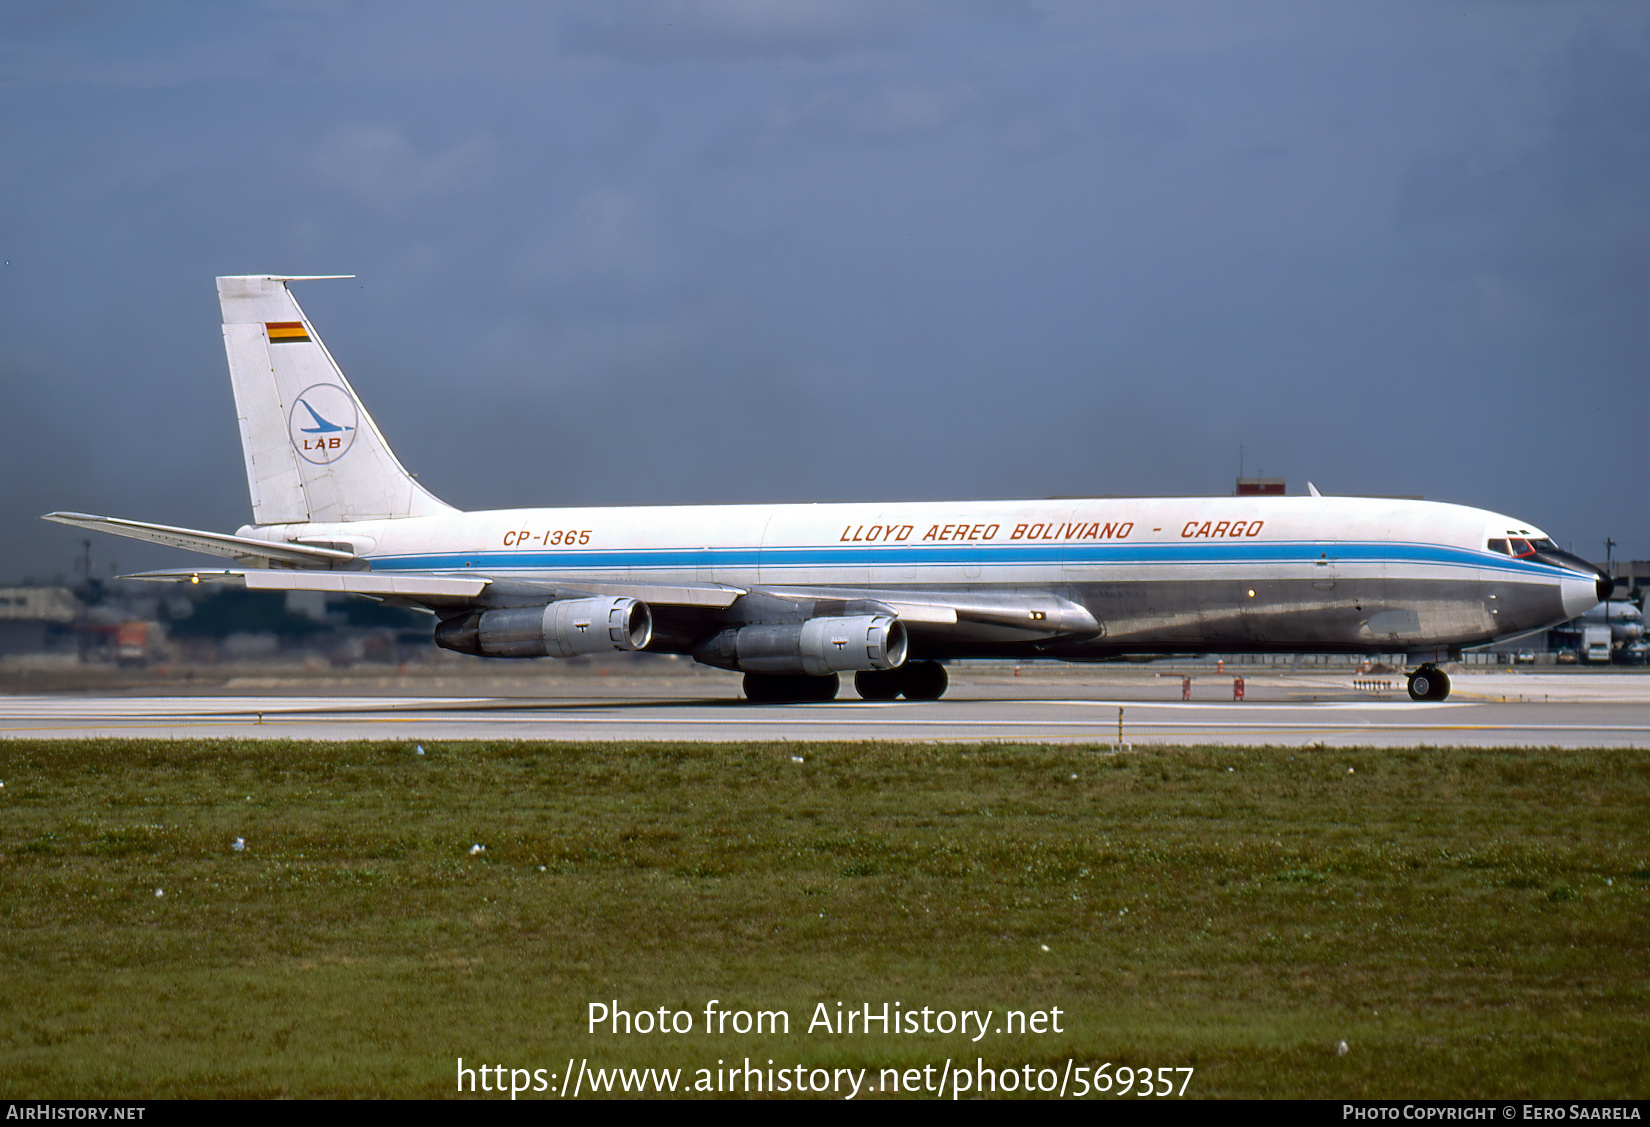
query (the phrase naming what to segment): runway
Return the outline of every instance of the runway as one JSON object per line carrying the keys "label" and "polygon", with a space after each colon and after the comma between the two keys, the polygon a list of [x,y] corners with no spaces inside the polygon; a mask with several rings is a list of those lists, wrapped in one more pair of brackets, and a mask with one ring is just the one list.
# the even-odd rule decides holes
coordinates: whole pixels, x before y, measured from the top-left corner
{"label": "runway", "polygon": [[652,677],[634,685],[619,683],[558,685],[553,695],[0,696],[0,738],[206,738],[331,740],[820,741],[869,740],[1057,742],[1136,747],[1187,744],[1238,746],[1463,746],[1650,747],[1650,678],[1544,678],[1492,675],[1457,679],[1457,696],[1444,703],[1412,703],[1402,691],[1359,695],[1347,679],[1255,677],[1248,701],[1160,699],[1179,685],[1160,678],[1096,686],[1090,692],[1066,679],[960,676],[940,702],[865,702],[846,691],[835,703],[793,705],[752,704],[732,697],[723,683]]}

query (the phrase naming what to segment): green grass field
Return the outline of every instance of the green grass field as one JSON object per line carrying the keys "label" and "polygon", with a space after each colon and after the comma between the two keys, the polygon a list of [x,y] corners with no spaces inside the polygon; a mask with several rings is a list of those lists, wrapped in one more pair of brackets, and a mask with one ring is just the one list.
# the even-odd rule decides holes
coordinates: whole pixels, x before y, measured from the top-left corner
{"label": "green grass field", "polygon": [[[1629,751],[1165,749],[1124,753],[1046,746],[598,744],[371,744],[109,741],[0,743],[0,1094],[7,1097],[455,1095],[457,1061],[562,1072],[571,1056],[601,1067],[713,1068],[717,1061],[879,1069],[984,1059],[988,1067],[1113,1065],[1195,1068],[1187,1096],[1644,1096],[1650,1092],[1650,754]],[[1061,1010],[1064,1032],[988,1035],[806,1032],[817,1002],[959,1009]],[[623,1008],[692,1012],[694,1034],[587,1033],[587,1003],[618,1001]],[[704,1034],[703,1009],[712,998],[724,1009],[788,1010],[789,1035]]]}

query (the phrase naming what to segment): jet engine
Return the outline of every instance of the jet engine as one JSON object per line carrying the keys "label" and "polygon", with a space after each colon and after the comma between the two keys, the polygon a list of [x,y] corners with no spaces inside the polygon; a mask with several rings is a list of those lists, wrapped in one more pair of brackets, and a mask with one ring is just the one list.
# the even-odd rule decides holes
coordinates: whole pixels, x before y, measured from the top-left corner
{"label": "jet engine", "polygon": [[904,662],[908,648],[908,635],[902,621],[890,615],[875,614],[843,617],[814,617],[798,623],[747,626],[725,629],[694,650],[697,661],[724,668],[759,673],[825,675],[843,671],[882,670],[898,667]]}
{"label": "jet engine", "polygon": [[553,601],[544,606],[482,610],[442,622],[433,635],[437,645],[463,653],[500,657],[565,657],[609,651],[632,651],[644,649],[652,638],[652,616],[646,604],[632,598],[604,597]]}

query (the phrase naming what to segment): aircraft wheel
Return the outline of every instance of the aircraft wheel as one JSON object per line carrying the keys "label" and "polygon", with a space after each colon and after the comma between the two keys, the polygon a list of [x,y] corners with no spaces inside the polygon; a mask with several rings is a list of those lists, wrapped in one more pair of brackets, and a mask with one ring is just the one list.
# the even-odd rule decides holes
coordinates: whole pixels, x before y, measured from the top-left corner
{"label": "aircraft wheel", "polygon": [[749,701],[763,703],[788,703],[821,702],[834,700],[841,686],[837,674],[821,676],[745,673],[743,680],[744,693]]}
{"label": "aircraft wheel", "polygon": [[823,676],[810,676],[805,679],[811,683],[812,694],[807,699],[811,701],[826,702],[835,700],[840,690],[840,679],[838,674],[833,673]]}
{"label": "aircraft wheel", "polygon": [[900,671],[904,673],[903,693],[908,700],[916,701],[921,700],[926,701],[939,700],[948,687],[948,675],[943,665],[933,661],[906,662]]}
{"label": "aircraft wheel", "polygon": [[856,672],[854,676],[854,688],[862,699],[873,701],[891,701],[897,698],[904,689],[904,667],[887,670],[873,670]]}
{"label": "aircraft wheel", "polygon": [[1431,665],[1423,665],[1410,675],[1408,683],[1408,690],[1412,700],[1421,701],[1441,701],[1447,699],[1451,688],[1450,681],[1447,675],[1436,667]]}
{"label": "aircraft wheel", "polygon": [[771,675],[748,673],[743,675],[742,686],[746,700],[755,703],[764,703],[777,700],[778,686],[772,685],[776,678]]}

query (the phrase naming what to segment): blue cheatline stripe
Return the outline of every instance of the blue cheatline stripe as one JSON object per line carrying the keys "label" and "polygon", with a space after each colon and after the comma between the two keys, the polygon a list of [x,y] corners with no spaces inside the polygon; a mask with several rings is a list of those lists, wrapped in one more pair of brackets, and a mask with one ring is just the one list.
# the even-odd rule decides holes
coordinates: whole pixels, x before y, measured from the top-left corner
{"label": "blue cheatline stripe", "polygon": [[1260,543],[1000,544],[690,548],[447,552],[367,557],[375,570],[594,570],[720,568],[750,568],[1049,565],[1071,568],[1129,565],[1245,564],[1316,563],[1321,553],[1333,551],[1329,564],[1420,563],[1476,567],[1522,576],[1548,578],[1569,573],[1565,568],[1457,547],[1412,543],[1337,543],[1305,541]]}

